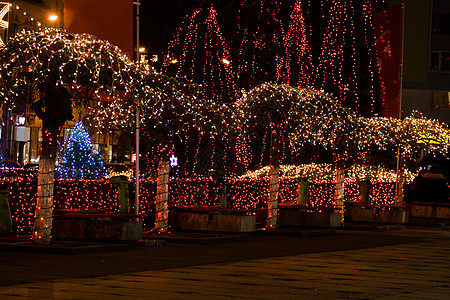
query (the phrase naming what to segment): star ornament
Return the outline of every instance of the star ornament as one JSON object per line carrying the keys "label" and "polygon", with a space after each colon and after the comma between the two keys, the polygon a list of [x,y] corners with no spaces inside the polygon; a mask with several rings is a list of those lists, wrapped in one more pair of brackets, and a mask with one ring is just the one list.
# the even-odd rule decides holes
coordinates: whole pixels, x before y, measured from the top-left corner
{"label": "star ornament", "polygon": [[173,154],[172,154],[169,159],[170,161],[170,166],[173,167],[178,166],[178,158]]}

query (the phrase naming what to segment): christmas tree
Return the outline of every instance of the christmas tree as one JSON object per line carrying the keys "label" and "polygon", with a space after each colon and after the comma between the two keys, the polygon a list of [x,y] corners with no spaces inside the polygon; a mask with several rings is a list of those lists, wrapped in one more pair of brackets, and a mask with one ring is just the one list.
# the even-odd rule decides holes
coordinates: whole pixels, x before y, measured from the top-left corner
{"label": "christmas tree", "polygon": [[375,34],[373,29],[372,18],[373,4],[377,4],[376,0],[357,1],[353,0],[335,0],[330,3],[330,9],[328,15],[328,21],[321,47],[321,51],[317,65],[316,88],[322,89],[338,98],[341,104],[354,110],[361,116],[372,116],[380,112],[378,69],[375,50]]}
{"label": "christmas tree", "polygon": [[284,81],[282,72],[285,58],[285,51],[283,39],[284,33],[281,10],[281,1],[271,0],[265,1],[247,0],[241,2],[238,17],[235,41],[235,47],[237,50],[238,82],[238,86],[245,89],[252,88],[261,83],[266,82],[277,82]]}
{"label": "christmas tree", "polygon": [[58,157],[59,163],[55,170],[58,177],[65,179],[95,179],[107,175],[107,170],[101,156],[94,148],[91,142],[87,129],[81,121],[77,121],[73,129],[70,133],[68,140],[63,145],[59,152]]}
{"label": "christmas tree", "polygon": [[236,76],[231,65],[231,57],[217,21],[217,13],[212,5],[205,8],[199,8],[186,17],[169,44],[168,51],[162,67],[162,71],[170,76],[185,77],[202,86],[204,97],[219,102],[233,102],[238,98],[238,93],[235,82]]}

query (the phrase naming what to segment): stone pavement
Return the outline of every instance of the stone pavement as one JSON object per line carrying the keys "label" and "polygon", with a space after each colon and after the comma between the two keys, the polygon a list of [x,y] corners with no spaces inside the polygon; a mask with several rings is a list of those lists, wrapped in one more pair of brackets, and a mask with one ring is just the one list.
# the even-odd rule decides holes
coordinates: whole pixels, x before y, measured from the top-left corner
{"label": "stone pavement", "polygon": [[1,252],[0,263],[0,299],[130,299],[134,298],[151,299],[367,299],[450,299],[450,229],[437,227],[408,227],[404,230],[392,230],[380,232],[356,231],[337,231],[335,235],[310,237],[251,235],[251,241],[208,245],[168,243],[160,247],[141,247],[123,251],[69,255],[36,253]]}

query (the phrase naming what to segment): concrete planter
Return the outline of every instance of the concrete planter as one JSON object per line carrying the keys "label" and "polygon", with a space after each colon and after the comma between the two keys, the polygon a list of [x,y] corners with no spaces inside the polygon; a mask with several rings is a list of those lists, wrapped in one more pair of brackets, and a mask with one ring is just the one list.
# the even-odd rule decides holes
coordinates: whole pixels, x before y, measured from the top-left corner
{"label": "concrete planter", "polygon": [[53,221],[52,232],[53,237],[63,239],[87,239],[115,241],[130,241],[142,239],[142,223],[134,221],[132,215],[108,214],[81,214],[65,214],[55,217]]}
{"label": "concrete planter", "polygon": [[256,228],[256,216],[252,215],[239,215],[227,214],[205,213],[179,212],[179,225],[182,230],[210,231],[217,232],[254,232]]}
{"label": "concrete planter", "polygon": [[342,214],[340,213],[328,211],[316,212],[308,212],[303,208],[294,206],[292,207],[279,207],[278,216],[278,225],[283,226],[296,226],[319,227],[338,227],[342,225]]}
{"label": "concrete planter", "polygon": [[409,212],[401,208],[388,209],[384,209],[376,207],[366,206],[355,206],[351,208],[352,210],[351,217],[352,215],[352,221],[360,222],[395,223],[401,223],[403,224],[409,222]]}
{"label": "concrete planter", "polygon": [[423,218],[449,219],[450,219],[450,203],[413,203],[410,207],[410,212],[412,217]]}

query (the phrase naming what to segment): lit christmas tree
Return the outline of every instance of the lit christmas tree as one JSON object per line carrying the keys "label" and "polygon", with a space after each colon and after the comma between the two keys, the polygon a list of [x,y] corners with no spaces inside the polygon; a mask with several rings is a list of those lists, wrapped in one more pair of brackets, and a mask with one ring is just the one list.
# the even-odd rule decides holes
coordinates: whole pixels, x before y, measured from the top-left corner
{"label": "lit christmas tree", "polygon": [[248,0],[241,2],[239,13],[237,35],[236,41],[241,44],[237,46],[239,86],[242,88],[251,88],[260,83],[278,81],[282,81],[282,72],[284,61],[284,45],[283,40],[284,32],[282,22],[280,18],[280,1],[264,1]]}
{"label": "lit christmas tree", "polygon": [[163,72],[171,76],[185,77],[202,86],[203,92],[206,98],[222,102],[231,102],[235,101],[238,95],[235,83],[236,76],[231,67],[231,58],[225,42],[216,19],[217,14],[212,5],[208,8],[200,8],[196,10],[190,15],[186,17],[181,25],[177,30],[173,39],[169,44],[168,51],[162,66]]}
{"label": "lit christmas tree", "polygon": [[287,32],[285,37],[286,47],[285,79],[288,84],[292,86],[307,87],[313,84],[313,71],[311,50],[309,43],[307,28],[303,14],[302,5],[303,0],[296,0],[294,5],[293,12],[291,13]]}
{"label": "lit christmas tree", "polygon": [[96,179],[106,175],[107,171],[101,156],[94,148],[91,142],[87,129],[81,121],[78,121],[70,133],[68,140],[63,145],[60,151],[59,156],[60,162],[56,168],[56,173],[60,178],[69,179]]}
{"label": "lit christmas tree", "polygon": [[318,63],[315,87],[321,88],[337,97],[342,105],[352,108],[361,116],[372,116],[379,112],[379,93],[378,70],[374,46],[375,38],[372,20],[373,3],[378,2],[374,0],[354,1],[334,0],[331,5],[328,15],[328,23],[322,43],[322,47]]}

